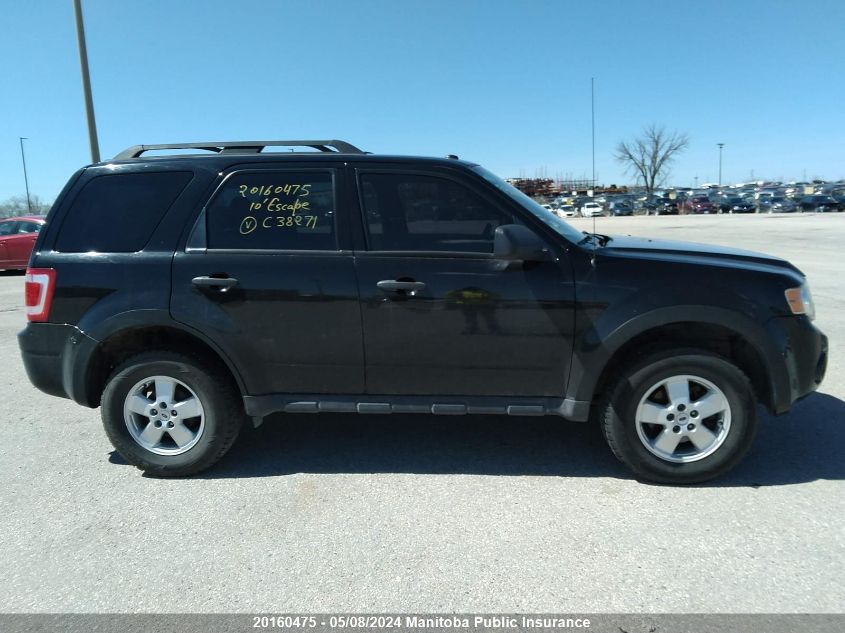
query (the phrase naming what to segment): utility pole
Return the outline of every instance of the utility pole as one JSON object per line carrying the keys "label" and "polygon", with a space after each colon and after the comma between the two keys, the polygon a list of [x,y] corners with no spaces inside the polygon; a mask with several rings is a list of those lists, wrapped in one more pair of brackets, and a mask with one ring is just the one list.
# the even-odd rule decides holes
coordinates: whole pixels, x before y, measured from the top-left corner
{"label": "utility pole", "polygon": [[74,0],[75,17],[83,87],[92,162],[96,163],[100,161],[100,157],[93,103],[89,72],[87,50],[84,28],[81,4],[81,0]]}
{"label": "utility pole", "polygon": [[28,140],[27,137],[19,137],[25,181],[26,191],[28,210],[31,215],[32,213],[32,207],[29,188],[28,183],[28,179],[25,156],[24,149],[23,140]]}
{"label": "utility pole", "polygon": [[719,172],[718,183],[720,187],[722,183],[722,151],[725,144],[723,143],[717,143],[719,150]]}
{"label": "utility pole", "polygon": [[595,190],[596,183],[595,162],[595,121],[594,98],[594,78],[591,77],[591,124],[592,146],[592,189]]}

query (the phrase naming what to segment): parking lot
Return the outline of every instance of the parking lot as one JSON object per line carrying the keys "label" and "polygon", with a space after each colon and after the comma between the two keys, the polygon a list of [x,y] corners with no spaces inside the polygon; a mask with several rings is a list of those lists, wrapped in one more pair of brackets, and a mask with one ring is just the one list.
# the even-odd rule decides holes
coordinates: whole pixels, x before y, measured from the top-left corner
{"label": "parking lot", "polygon": [[[636,482],[613,457],[596,427],[548,418],[389,416],[278,416],[243,436],[217,469],[186,481],[149,479],[115,455],[100,426],[99,413],[36,391],[25,377],[14,336],[24,326],[22,275],[0,272],[0,404],[5,412],[0,429],[0,612],[316,612],[320,611],[417,612],[839,612],[845,602],[845,421],[843,255],[845,213],[831,214],[595,218],[596,231],[725,244],[772,253],[791,260],[808,275],[817,306],[817,325],[831,337],[830,366],[823,388],[778,419],[764,413],[759,438],[744,463],[721,480],[694,487],[663,487]],[[578,229],[592,230],[593,219],[571,219]]]}

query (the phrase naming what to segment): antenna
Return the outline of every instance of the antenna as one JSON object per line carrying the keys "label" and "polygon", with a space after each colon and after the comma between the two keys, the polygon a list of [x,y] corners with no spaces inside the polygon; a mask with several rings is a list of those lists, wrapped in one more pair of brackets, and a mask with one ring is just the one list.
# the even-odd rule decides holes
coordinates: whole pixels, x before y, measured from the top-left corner
{"label": "antenna", "polygon": [[[594,97],[594,78],[591,77],[591,123],[592,145],[592,197],[595,198],[595,120]],[[595,235],[596,229],[595,213],[592,212],[593,228],[593,232]]]}

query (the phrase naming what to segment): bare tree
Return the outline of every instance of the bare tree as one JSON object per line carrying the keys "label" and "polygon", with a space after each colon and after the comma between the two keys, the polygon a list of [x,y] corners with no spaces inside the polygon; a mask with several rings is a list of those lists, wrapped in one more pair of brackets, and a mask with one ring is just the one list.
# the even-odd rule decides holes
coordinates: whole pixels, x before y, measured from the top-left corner
{"label": "bare tree", "polygon": [[670,172],[669,167],[676,155],[688,147],[689,140],[686,134],[675,132],[667,133],[665,128],[651,124],[644,129],[642,136],[629,142],[620,142],[617,147],[615,156],[618,161],[626,165],[628,171],[644,184],[649,196],[657,186],[664,183]]}
{"label": "bare tree", "polygon": [[32,194],[28,202],[25,195],[14,196],[0,203],[0,218],[5,217],[10,217],[18,215],[26,215],[30,213],[29,209],[31,205],[32,214],[45,214],[50,210],[51,204],[44,201],[36,194]]}

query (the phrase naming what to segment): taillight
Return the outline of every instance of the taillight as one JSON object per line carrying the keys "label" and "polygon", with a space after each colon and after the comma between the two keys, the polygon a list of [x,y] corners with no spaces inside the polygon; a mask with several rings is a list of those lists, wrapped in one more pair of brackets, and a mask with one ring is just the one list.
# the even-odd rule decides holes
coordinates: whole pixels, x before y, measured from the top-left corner
{"label": "taillight", "polygon": [[55,270],[50,268],[28,268],[25,277],[25,300],[27,319],[32,322],[44,322],[48,319],[55,287]]}

